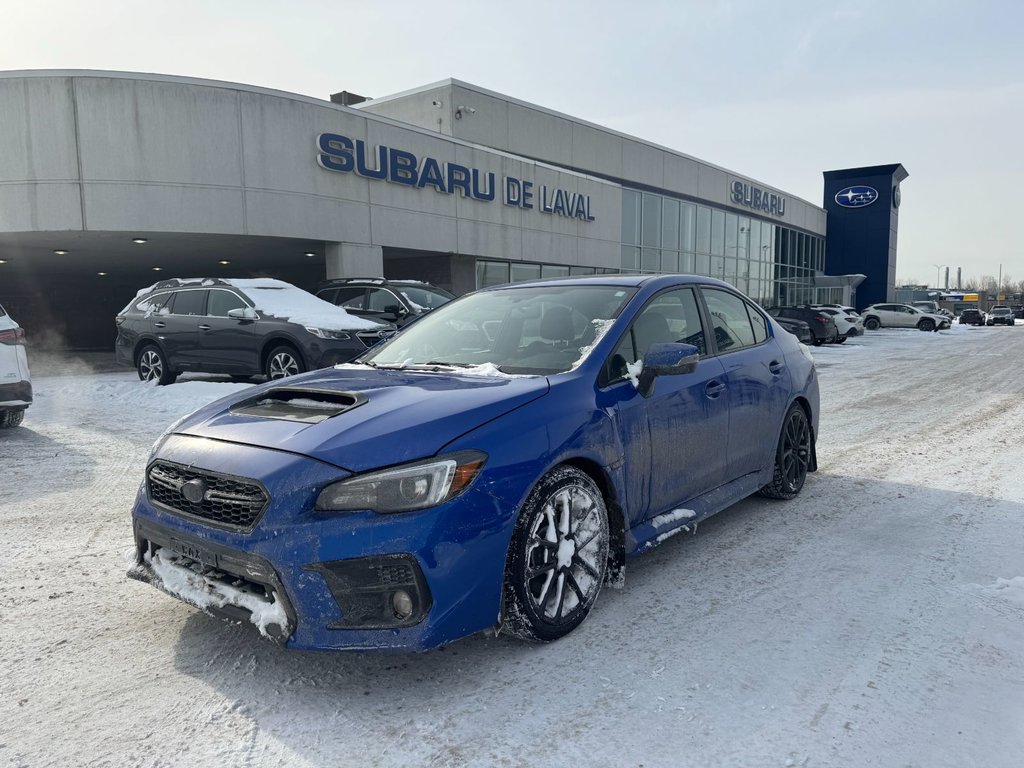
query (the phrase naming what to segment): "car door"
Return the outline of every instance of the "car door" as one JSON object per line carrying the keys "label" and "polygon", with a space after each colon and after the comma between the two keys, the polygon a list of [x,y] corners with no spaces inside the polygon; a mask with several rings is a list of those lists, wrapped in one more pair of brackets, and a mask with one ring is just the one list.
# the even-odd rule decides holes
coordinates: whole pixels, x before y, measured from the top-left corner
{"label": "car door", "polygon": [[[725,472],[728,411],[724,371],[720,360],[707,356],[706,334],[693,288],[687,287],[668,290],[655,296],[635,318],[607,362],[598,401],[613,416],[625,454],[626,507],[631,525],[670,509],[722,484]],[[658,342],[682,342],[696,345],[703,356],[693,373],[658,377],[650,397],[643,397],[630,379],[626,365],[642,359],[652,343]]]}
{"label": "car door", "polygon": [[223,288],[211,288],[208,295],[206,314],[198,322],[198,334],[201,362],[204,371],[249,374],[261,372],[255,331],[256,321],[251,318],[233,318],[228,316],[229,310],[251,308],[250,304],[234,291]]}
{"label": "car door", "polygon": [[714,333],[715,353],[724,369],[728,404],[727,457],[724,481],[728,482],[762,469],[777,441],[777,430],[789,397],[788,374],[784,354],[767,330],[768,323],[760,311],[738,294],[718,287],[701,286],[699,290],[705,304]]}
{"label": "car door", "polygon": [[205,315],[207,289],[187,289],[175,291],[172,300],[153,317],[153,330],[161,342],[168,357],[168,365],[175,370],[197,369],[199,360],[198,326],[200,317]]}

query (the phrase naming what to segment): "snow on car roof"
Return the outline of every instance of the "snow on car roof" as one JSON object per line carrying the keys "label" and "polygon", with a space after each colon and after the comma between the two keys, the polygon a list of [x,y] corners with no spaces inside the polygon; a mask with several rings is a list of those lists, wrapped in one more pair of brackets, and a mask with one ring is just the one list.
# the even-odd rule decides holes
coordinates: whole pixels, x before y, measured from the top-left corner
{"label": "snow on car roof", "polygon": [[160,281],[138,292],[135,299],[160,288],[187,287],[206,287],[226,284],[242,290],[253,302],[258,310],[268,315],[293,322],[301,325],[336,331],[378,329],[382,327],[380,323],[351,315],[342,308],[321,299],[287,282],[270,278],[173,278]]}

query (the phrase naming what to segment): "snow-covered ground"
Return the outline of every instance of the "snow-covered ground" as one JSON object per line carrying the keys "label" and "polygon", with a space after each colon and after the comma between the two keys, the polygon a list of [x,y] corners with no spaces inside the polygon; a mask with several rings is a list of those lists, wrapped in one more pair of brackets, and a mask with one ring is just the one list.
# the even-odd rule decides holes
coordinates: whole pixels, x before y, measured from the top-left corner
{"label": "snow-covered ground", "polygon": [[24,427],[0,434],[0,766],[741,766],[888,766],[1018,768],[1024,754],[1024,391],[1024,329],[956,327],[941,333],[881,330],[839,346],[813,349],[823,386],[819,468],[797,500],[787,503],[751,498],[629,564],[625,588],[603,592],[590,619],[566,640],[540,647],[481,635],[425,655],[318,654],[283,651],[250,627],[228,626],[125,576],[131,544],[129,512],[150,445],[167,425],[185,411],[246,385],[191,379],[164,389],[142,385],[131,372],[40,376]]}

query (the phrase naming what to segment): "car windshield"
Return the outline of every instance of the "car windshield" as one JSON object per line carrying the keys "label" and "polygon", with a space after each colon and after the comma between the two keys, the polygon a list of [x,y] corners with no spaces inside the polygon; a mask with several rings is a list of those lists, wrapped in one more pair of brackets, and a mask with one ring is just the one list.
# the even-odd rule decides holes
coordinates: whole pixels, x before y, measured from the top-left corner
{"label": "car windshield", "polygon": [[418,310],[430,310],[441,306],[451,301],[453,297],[429,286],[423,285],[412,285],[402,284],[393,286]]}
{"label": "car windshield", "polygon": [[635,290],[624,286],[561,284],[511,287],[478,292],[449,303],[418,321],[392,339],[360,358],[360,362],[380,367],[459,368],[482,368],[513,374],[550,374],[568,371],[581,362],[599,337],[609,328]]}

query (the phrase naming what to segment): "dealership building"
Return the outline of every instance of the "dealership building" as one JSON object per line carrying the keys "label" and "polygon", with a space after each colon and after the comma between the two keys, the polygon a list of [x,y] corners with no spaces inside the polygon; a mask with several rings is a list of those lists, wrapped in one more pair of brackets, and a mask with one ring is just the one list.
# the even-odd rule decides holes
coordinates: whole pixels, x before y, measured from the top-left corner
{"label": "dealership building", "polygon": [[571,116],[459,81],[448,80],[387,97],[366,99],[344,91],[324,100],[251,86],[171,76],[91,71],[20,71],[0,74],[0,300],[39,343],[72,348],[112,348],[114,315],[141,288],[166,277],[277,277],[310,289],[327,276],[381,276],[424,280],[460,293],[500,283],[545,277],[630,272],[685,272],[721,277],[763,304],[853,300],[858,306],[894,298],[899,186],[907,172],[898,164],[826,172],[823,208],[737,172]]}

